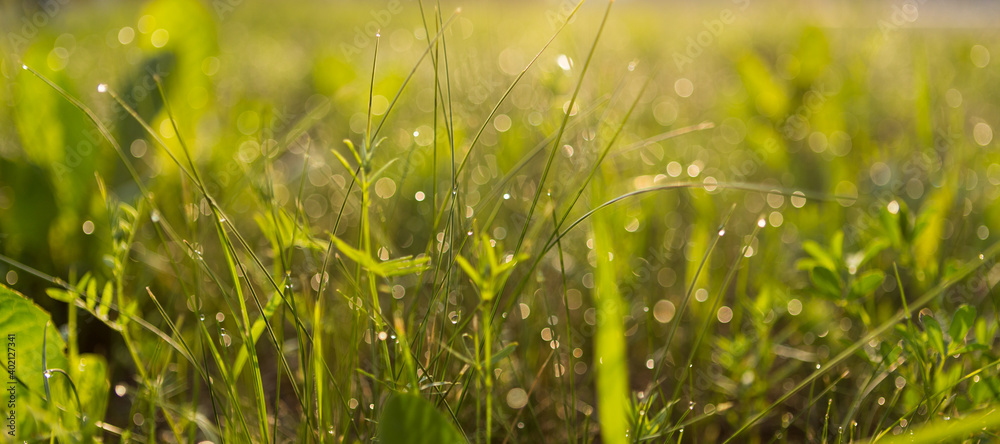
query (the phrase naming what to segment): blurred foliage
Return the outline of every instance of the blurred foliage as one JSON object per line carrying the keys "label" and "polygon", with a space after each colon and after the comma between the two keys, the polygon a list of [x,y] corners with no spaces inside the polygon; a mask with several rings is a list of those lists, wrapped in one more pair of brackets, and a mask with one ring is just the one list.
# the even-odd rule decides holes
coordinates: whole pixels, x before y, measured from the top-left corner
{"label": "blurred foliage", "polygon": [[[1,280],[30,298],[0,288],[0,334],[19,331],[19,434],[87,439],[104,419],[106,441],[122,434],[154,440],[227,438],[286,441],[362,440],[409,442],[406,428],[434,427],[442,439],[571,440],[627,429],[630,439],[721,441],[761,414],[736,440],[810,442],[872,438],[955,420],[960,438],[992,440],[996,432],[968,425],[998,400],[996,286],[1000,270],[989,250],[1000,230],[1000,159],[993,133],[1000,123],[996,30],[980,26],[996,12],[969,6],[948,17],[935,4],[851,4],[721,1],[706,4],[633,2],[616,3],[574,106],[568,109],[605,3],[585,3],[487,122],[496,101],[575,7],[575,1],[442,3],[400,1],[295,3],[177,0],[78,2],[24,0],[0,3],[0,254],[40,272],[0,261]],[[85,114],[20,66],[23,62],[96,111],[137,173],[141,188]],[[42,398],[40,352],[44,335],[48,368],[66,369],[80,396],[79,408],[60,374],[50,379],[58,410]],[[634,191],[684,182],[694,185],[624,198],[550,244],[548,238],[605,201]],[[96,86],[103,83],[150,125],[156,137]],[[386,166],[360,192],[352,168]],[[596,179],[583,190],[590,169],[620,129]],[[239,412],[261,409],[255,389],[264,392],[265,422]],[[552,143],[567,112],[566,136]],[[552,149],[552,172],[538,183]],[[372,157],[354,157],[342,140]],[[375,31],[381,35],[374,79]],[[616,356],[614,364],[601,368],[602,355]],[[914,316],[894,318],[906,306]]]}

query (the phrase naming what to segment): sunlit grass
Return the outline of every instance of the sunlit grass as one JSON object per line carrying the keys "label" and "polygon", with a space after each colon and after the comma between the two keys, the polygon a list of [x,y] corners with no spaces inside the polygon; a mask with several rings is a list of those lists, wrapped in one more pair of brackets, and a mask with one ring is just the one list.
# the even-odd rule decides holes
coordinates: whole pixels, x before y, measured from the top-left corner
{"label": "sunlit grass", "polygon": [[[760,12],[740,10],[740,2],[685,13],[732,22],[700,44],[701,19],[676,28],[676,40],[663,41],[648,25],[655,7],[575,2],[510,13],[491,6],[430,3],[348,6],[358,31],[325,47],[310,38],[282,47],[274,38],[294,27],[262,24],[255,5],[191,15],[220,27],[220,39],[183,30],[179,3],[157,0],[141,11],[136,24],[97,24],[128,57],[81,77],[51,46],[67,50],[70,33],[59,33],[18,55],[19,74],[3,73],[14,94],[10,142],[0,148],[0,259],[11,267],[4,280],[27,297],[0,288],[0,299],[33,319],[0,315],[28,348],[18,357],[18,432],[30,441],[243,442],[846,442],[900,439],[989,441],[996,438],[997,364],[995,202],[1000,171],[993,149],[989,49],[963,34],[936,41],[932,32],[898,28],[864,38],[821,27],[767,29]],[[257,74],[234,69],[251,46],[268,62]],[[43,185],[67,194],[95,190],[80,207],[64,196],[30,198]],[[94,131],[86,161],[70,162],[86,132]],[[146,62],[171,65],[142,86]],[[59,250],[55,243],[76,240],[94,251]],[[77,52],[98,51],[82,37],[72,38]],[[275,8],[295,16],[282,23],[311,23],[292,8]],[[695,57],[683,45],[689,33],[699,46]],[[941,54],[941,67],[933,67],[923,53]],[[32,217],[45,229],[22,229]],[[282,87],[260,79],[292,79]],[[150,23],[164,27],[154,42]],[[691,60],[677,67],[676,50]]]}

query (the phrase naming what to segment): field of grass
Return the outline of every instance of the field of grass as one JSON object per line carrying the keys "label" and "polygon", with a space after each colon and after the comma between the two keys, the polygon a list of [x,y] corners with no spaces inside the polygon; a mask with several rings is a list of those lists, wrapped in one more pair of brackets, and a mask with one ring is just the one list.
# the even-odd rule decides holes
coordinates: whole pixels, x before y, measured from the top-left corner
{"label": "field of grass", "polygon": [[639,442],[993,442],[1000,439],[1000,264],[1000,155],[992,127],[1000,125],[1000,71],[990,54],[1000,51],[999,12],[985,2],[938,4],[917,0],[855,4],[737,0],[690,2],[544,0],[539,2],[382,0],[370,2],[207,0],[104,1],[22,0],[0,3],[0,335],[6,344],[2,442],[424,443]]}

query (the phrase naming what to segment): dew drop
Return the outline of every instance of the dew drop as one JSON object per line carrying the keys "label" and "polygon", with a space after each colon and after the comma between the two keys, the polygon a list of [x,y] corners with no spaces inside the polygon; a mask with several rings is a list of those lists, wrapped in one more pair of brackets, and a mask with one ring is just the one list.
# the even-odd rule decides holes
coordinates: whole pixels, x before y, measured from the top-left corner
{"label": "dew drop", "polygon": [[816,369],[820,369],[821,368],[821,364],[816,364]]}
{"label": "dew drop", "polygon": [[724,228],[719,230],[718,234],[720,237],[725,235],[726,233],[725,229]]}
{"label": "dew drop", "polygon": [[201,321],[205,321],[206,318],[204,314],[201,314],[199,317],[199,318]]}
{"label": "dew drop", "polygon": [[221,328],[220,331],[220,339],[222,343],[225,347],[230,347],[232,342],[230,335],[226,332],[225,328]]}
{"label": "dew drop", "polygon": [[24,64],[21,65],[21,66],[23,70],[27,70],[29,68]]}
{"label": "dew drop", "polygon": [[97,86],[97,90],[99,93],[103,93],[107,92],[107,85],[103,83],[102,83]]}
{"label": "dew drop", "polygon": [[765,227],[766,223],[765,219],[761,218],[762,219],[759,219],[757,223],[758,227],[762,228]]}
{"label": "dew drop", "polygon": [[152,222],[157,223],[160,221],[160,214],[157,210],[153,210],[150,216]]}
{"label": "dew drop", "polygon": [[453,311],[448,314],[449,319],[452,324],[456,324],[459,322],[461,315],[460,311]]}
{"label": "dew drop", "polygon": [[52,374],[50,370],[47,369],[43,371],[43,376],[47,379],[51,378]]}
{"label": "dew drop", "polygon": [[511,196],[510,195],[509,193],[504,193],[503,195],[503,199],[505,200],[509,200]]}

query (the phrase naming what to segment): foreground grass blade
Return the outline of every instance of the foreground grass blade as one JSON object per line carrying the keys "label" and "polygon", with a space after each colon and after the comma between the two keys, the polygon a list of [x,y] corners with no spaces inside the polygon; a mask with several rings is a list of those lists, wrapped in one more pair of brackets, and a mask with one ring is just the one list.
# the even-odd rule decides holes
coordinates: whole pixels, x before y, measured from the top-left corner
{"label": "foreground grass blade", "polygon": [[593,365],[596,369],[596,388],[598,403],[598,412],[603,442],[611,444],[623,444],[629,442],[629,424],[628,415],[629,407],[628,356],[625,340],[623,317],[626,312],[625,305],[618,288],[618,280],[623,271],[618,268],[622,260],[614,261],[615,245],[613,218],[607,213],[601,213],[593,218],[594,243],[597,260],[595,275],[596,290],[594,295],[599,321],[594,340],[594,360]]}
{"label": "foreground grass blade", "polygon": [[[893,444],[912,443],[917,444],[946,442],[968,438],[975,433],[982,436],[979,432],[995,431],[1000,425],[1000,410],[994,405],[963,417],[949,420],[937,419],[929,422],[917,428],[910,433],[905,433],[876,441],[885,444]],[[873,440],[874,441],[865,441],[871,443],[877,442]]]}

